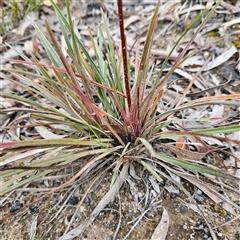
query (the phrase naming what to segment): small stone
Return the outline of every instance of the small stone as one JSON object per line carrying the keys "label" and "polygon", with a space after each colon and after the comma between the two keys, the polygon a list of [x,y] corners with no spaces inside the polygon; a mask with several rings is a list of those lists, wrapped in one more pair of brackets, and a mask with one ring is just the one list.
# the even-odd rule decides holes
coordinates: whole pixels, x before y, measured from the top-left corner
{"label": "small stone", "polygon": [[194,195],[194,197],[197,201],[201,202],[205,201],[205,198],[201,196],[202,194],[201,195],[197,194],[197,191]]}
{"label": "small stone", "polygon": [[97,200],[97,196],[94,192],[93,194],[92,192],[91,197],[93,200]]}
{"label": "small stone", "polygon": [[33,206],[33,205],[29,207],[30,213],[32,214],[39,213],[39,208],[37,206]]}
{"label": "small stone", "polygon": [[185,214],[188,210],[187,206],[183,205],[181,205],[180,208],[180,212],[181,214]]}
{"label": "small stone", "polygon": [[91,200],[90,199],[88,196],[86,196],[83,201],[83,203],[88,204],[89,204]]}
{"label": "small stone", "polygon": [[206,51],[205,53],[204,51],[204,58],[208,58],[210,54],[210,53]]}
{"label": "small stone", "polygon": [[225,219],[226,221],[230,221],[232,219],[231,216],[226,216]]}
{"label": "small stone", "polygon": [[23,204],[17,201],[13,203],[11,207],[10,212],[13,212],[18,210],[23,207]]}
{"label": "small stone", "polygon": [[202,192],[199,188],[196,192],[196,194],[200,195],[201,197],[202,193]]}
{"label": "small stone", "polygon": [[188,228],[188,226],[187,225],[183,225],[183,229],[187,230]]}
{"label": "small stone", "polygon": [[135,217],[135,213],[132,211],[130,212],[129,213],[130,218],[131,217]]}
{"label": "small stone", "polygon": [[39,183],[40,184],[44,184],[44,180],[40,180]]}
{"label": "small stone", "polygon": [[209,230],[206,226],[204,229],[205,234],[206,233],[210,232],[209,231]]}
{"label": "small stone", "polygon": [[79,201],[79,199],[75,196],[71,197],[70,197],[67,202],[68,203],[71,205],[77,205]]}
{"label": "small stone", "polygon": [[57,187],[61,185],[61,182],[57,181],[54,182],[54,187]]}

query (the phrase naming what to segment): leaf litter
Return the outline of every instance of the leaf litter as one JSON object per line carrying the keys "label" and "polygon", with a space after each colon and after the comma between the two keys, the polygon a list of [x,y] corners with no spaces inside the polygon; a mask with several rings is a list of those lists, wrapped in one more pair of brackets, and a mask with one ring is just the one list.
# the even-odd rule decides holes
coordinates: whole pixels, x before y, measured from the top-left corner
{"label": "leaf litter", "polygon": [[[239,13],[239,4],[235,6],[233,4],[222,1],[221,7],[218,8],[216,20],[217,18],[218,26],[212,21],[206,25],[207,31],[203,32],[191,46],[189,51],[198,52],[198,56],[190,58],[174,72],[180,75],[178,79],[168,84],[171,92],[166,101],[159,104],[159,111],[167,104],[174,101],[177,95],[181,96],[185,95],[184,102],[188,102],[188,99],[196,99],[194,95],[187,94],[198,93],[206,97],[215,96],[228,93],[239,94],[240,85],[239,80],[239,48],[237,48],[236,40],[231,38],[238,30],[239,20],[234,13]],[[189,212],[189,217],[185,219],[183,215],[176,215],[184,220],[176,225],[177,220],[174,215],[178,209],[178,205],[172,210],[171,204],[179,205],[177,199],[169,199],[171,192],[164,195],[157,211],[157,208],[151,213],[155,218],[151,226],[145,218],[148,212],[143,211],[139,216],[142,220],[133,225],[131,239],[166,239],[155,237],[152,225],[156,226],[156,231],[163,226],[166,232],[161,235],[171,236],[175,239],[188,239],[192,237],[203,237],[203,232],[196,230],[201,224],[201,218],[194,218]],[[155,38],[152,53],[153,61],[159,64],[166,57],[173,45],[177,36],[181,34],[182,27],[190,22],[196,11],[203,9],[208,1],[202,1],[204,5],[193,2],[189,5],[182,1],[162,1],[162,10],[158,23],[166,26],[159,36]],[[124,11],[125,17],[125,27],[127,38],[128,48],[135,52],[137,49],[135,41],[140,35],[144,35],[144,29],[148,26],[156,1],[142,1],[142,4],[126,3]],[[212,205],[222,204],[228,217],[228,212],[234,215],[232,224],[237,224],[239,211],[239,198],[234,194],[234,188],[228,189],[222,182],[222,190],[214,190],[215,186],[211,184],[207,185],[199,180],[198,182],[186,173],[181,175],[190,182],[195,180],[194,184],[213,200]],[[5,58],[16,58],[11,49],[6,51],[7,47],[4,43],[14,41],[17,49],[21,52],[29,53],[34,51],[33,44],[36,34],[28,20],[24,20],[17,29],[12,29],[13,33],[17,33],[16,37],[6,36],[1,47],[1,55]],[[186,110],[183,114],[192,118],[223,118],[225,121],[209,121],[212,126],[223,126],[228,123],[228,119],[231,115],[239,124],[239,106],[234,109],[227,106],[214,105],[216,106],[202,106],[194,111]],[[80,38],[84,38],[85,45],[89,45],[90,41],[87,37],[85,30],[87,25],[95,31],[95,26],[101,19],[98,14],[97,7],[94,11],[94,4],[81,4],[82,9],[79,14],[79,3],[75,2],[72,7],[75,13],[76,29]],[[109,191],[105,198],[100,201],[88,220],[79,227],[67,227],[72,230],[61,237],[61,239],[73,239],[68,237],[70,233],[79,234],[79,229],[86,229],[90,224],[111,200],[111,191],[118,191],[123,182],[118,184],[117,189]],[[144,202],[145,189],[138,182],[139,178],[148,182],[147,189],[152,188],[153,192],[149,192],[149,197],[155,193],[159,194],[144,173],[131,164],[130,169],[131,180],[137,182],[136,189],[140,203]],[[116,10],[114,3],[103,2],[109,20],[112,35],[115,41],[119,44],[119,30],[115,30],[117,25]],[[43,18],[50,13],[50,26],[56,30],[60,41],[62,36],[56,23],[51,8],[45,6],[41,12],[41,17],[36,18],[38,25],[45,29]],[[208,217],[208,221],[214,225],[213,230],[216,226],[226,224],[231,221],[220,211],[214,214],[210,212],[204,212]],[[226,239],[235,239],[238,233],[234,225],[230,228],[219,228],[216,233],[219,238],[226,236]],[[21,233],[16,232],[16,224],[9,226],[5,223],[2,228],[11,232],[9,240],[16,234],[29,234],[31,228],[23,228]],[[7,134],[2,130],[0,134],[2,141],[15,140],[26,133]],[[239,146],[234,146],[238,161],[232,157],[226,159],[226,165],[239,167]],[[29,202],[29,196],[25,195],[26,189],[11,195],[14,200],[18,199],[25,203]],[[36,217],[28,213],[20,220],[27,221],[33,218],[31,238],[36,234]],[[9,91],[8,73],[2,73],[0,81],[3,91]],[[38,56],[41,61],[46,61],[44,50],[40,42],[36,39],[38,47]],[[69,209],[80,220],[85,219],[83,208],[79,213],[72,208],[63,209],[63,214]],[[110,226],[106,214],[95,220],[108,228]],[[186,87],[193,78],[193,73],[198,71],[202,68],[189,91],[185,92]],[[226,150],[228,146],[222,144],[220,140],[212,139],[210,145],[218,146]],[[176,154],[188,154],[187,150],[172,146],[172,151]],[[220,73],[226,64],[232,66],[223,79]],[[131,194],[125,195],[122,204],[127,209],[135,209],[127,205],[126,200],[132,198]],[[41,131],[42,138],[51,138],[51,131],[43,132],[36,127],[37,132]],[[22,42],[21,38],[30,32],[31,39],[29,42]],[[55,223],[55,229],[59,229],[58,238],[62,235],[63,226]],[[70,167],[64,171],[74,176],[76,169]],[[125,237],[128,231],[119,229],[120,239]],[[190,147],[196,147],[196,140],[189,137]],[[94,235],[91,230],[87,230],[87,239],[93,239]],[[50,199],[58,198],[65,195],[63,189],[59,195],[54,194]],[[18,86],[11,86],[11,91],[22,93]],[[209,153],[204,152],[192,160],[197,161]],[[184,181],[177,184],[173,179],[171,186],[187,185]],[[47,208],[51,199],[42,201],[43,208]],[[38,156],[39,150],[25,153],[34,156]],[[9,103],[4,99],[2,104],[3,108],[9,108]],[[176,60],[179,52],[174,52],[170,61]],[[125,218],[132,219],[136,214],[128,215],[125,211]],[[14,64],[1,59],[1,65]],[[100,226],[97,231],[102,234],[102,240],[105,236]],[[208,34],[216,30],[218,33],[216,37]],[[191,230],[183,231],[186,225],[192,226]],[[151,228],[151,234],[144,232],[144,228]],[[174,198],[184,198],[183,194],[176,194]],[[114,227],[105,234],[113,235]],[[85,174],[85,187],[87,188],[88,178]],[[76,187],[77,181],[74,185],[76,189],[75,192],[84,190]],[[239,139],[239,133],[235,133],[234,139]],[[155,215],[162,215],[161,219],[166,218],[165,222]],[[54,217],[54,213],[51,209],[48,213]],[[223,85],[220,92],[218,87],[219,83]],[[11,121],[15,120],[17,116],[11,116]],[[58,175],[64,179],[64,172]],[[14,159],[22,159],[17,154]],[[209,181],[219,181],[209,177]],[[164,184],[159,184],[160,188],[165,188]],[[65,49],[65,44],[62,40],[62,48]],[[195,125],[183,125],[188,128]],[[50,185],[54,184],[54,180],[50,180]],[[166,225],[169,219],[170,217],[170,226]],[[8,210],[5,204],[3,210]],[[17,103],[10,103],[17,107]],[[239,194],[239,190],[235,189],[235,192]],[[210,61],[205,67],[203,64]],[[139,50],[143,50],[141,44]],[[85,204],[85,208],[91,208]],[[208,92],[211,87],[212,93]],[[156,225],[158,219],[160,224]],[[24,93],[29,94],[30,98],[32,93]],[[38,182],[32,185],[37,186]],[[231,87],[234,83],[236,87]],[[45,228],[43,223],[41,227]],[[231,158],[232,162],[228,163]]]}

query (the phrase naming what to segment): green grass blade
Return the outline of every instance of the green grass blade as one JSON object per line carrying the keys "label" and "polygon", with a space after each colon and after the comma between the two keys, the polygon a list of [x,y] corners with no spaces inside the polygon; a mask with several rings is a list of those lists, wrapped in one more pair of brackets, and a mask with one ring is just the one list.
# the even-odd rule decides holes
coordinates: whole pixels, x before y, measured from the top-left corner
{"label": "green grass blade", "polygon": [[215,134],[219,134],[230,133],[240,131],[240,125],[230,125],[232,126],[227,126],[221,127],[211,128],[199,130],[194,130],[190,132],[202,134],[208,134],[210,135]]}
{"label": "green grass blade", "polygon": [[209,174],[221,177],[224,177],[236,180],[238,178],[234,176],[224,172],[210,168],[206,167],[196,164],[190,163],[186,161],[178,159],[179,158],[172,157],[162,154],[155,152],[153,148],[150,143],[148,143],[145,139],[139,138],[138,138],[145,146],[149,152],[150,152],[151,156],[168,163],[175,165],[180,166],[186,169],[193,171],[197,171],[197,172]]}
{"label": "green grass blade", "polygon": [[154,169],[149,165],[145,162],[141,160],[140,162],[153,176],[159,181],[163,180],[162,179]]}

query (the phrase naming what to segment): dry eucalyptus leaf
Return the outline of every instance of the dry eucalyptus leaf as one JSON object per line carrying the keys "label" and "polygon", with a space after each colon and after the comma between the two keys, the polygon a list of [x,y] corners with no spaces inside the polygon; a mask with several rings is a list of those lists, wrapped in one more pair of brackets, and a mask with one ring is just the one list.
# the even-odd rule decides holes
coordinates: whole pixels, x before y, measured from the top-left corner
{"label": "dry eucalyptus leaf", "polygon": [[169,227],[170,222],[169,215],[166,209],[164,207],[162,217],[159,223],[154,231],[153,236],[152,234],[151,240],[165,240],[166,238]]}
{"label": "dry eucalyptus leaf", "polygon": [[203,66],[204,62],[203,58],[201,57],[203,56],[197,55],[190,57],[185,60],[181,65],[181,66],[186,67],[191,67],[192,69],[197,71],[198,68],[196,67],[200,67]]}
{"label": "dry eucalyptus leaf", "polygon": [[222,64],[232,57],[238,50],[237,49],[235,46],[232,46],[231,48],[226,51],[221,55],[216,58],[212,61],[207,64],[203,69],[203,71],[207,71],[216,67]]}
{"label": "dry eucalyptus leaf", "polygon": [[180,158],[190,160],[194,160],[198,161],[202,159],[202,158],[206,156],[207,152],[202,153],[196,152],[192,152],[192,151],[179,148],[172,145],[166,144],[164,144],[165,146],[173,152]]}
{"label": "dry eucalyptus leaf", "polygon": [[35,127],[35,128],[42,138],[43,137],[45,139],[61,139],[67,136],[68,135],[61,135],[55,134],[50,131],[46,128],[41,126],[39,126]]}
{"label": "dry eucalyptus leaf", "polygon": [[37,232],[37,225],[38,219],[38,215],[37,215],[32,222],[31,226],[30,239],[30,240],[34,240]]}
{"label": "dry eucalyptus leaf", "polygon": [[150,177],[148,178],[154,190],[159,194],[160,192],[160,188],[157,182],[157,180],[154,176],[150,175],[152,176],[148,176]]}

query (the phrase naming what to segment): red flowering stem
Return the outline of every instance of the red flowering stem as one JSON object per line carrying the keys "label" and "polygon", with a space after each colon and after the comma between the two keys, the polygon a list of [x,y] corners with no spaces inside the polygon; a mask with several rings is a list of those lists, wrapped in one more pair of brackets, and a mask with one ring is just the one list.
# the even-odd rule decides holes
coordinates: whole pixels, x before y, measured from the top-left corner
{"label": "red flowering stem", "polygon": [[127,57],[126,40],[124,30],[123,10],[122,4],[122,0],[118,0],[118,15],[120,31],[120,35],[122,44],[121,43],[122,49],[123,60],[124,76],[124,81],[126,94],[128,107],[130,110],[131,103],[130,90],[130,86],[128,74]]}

